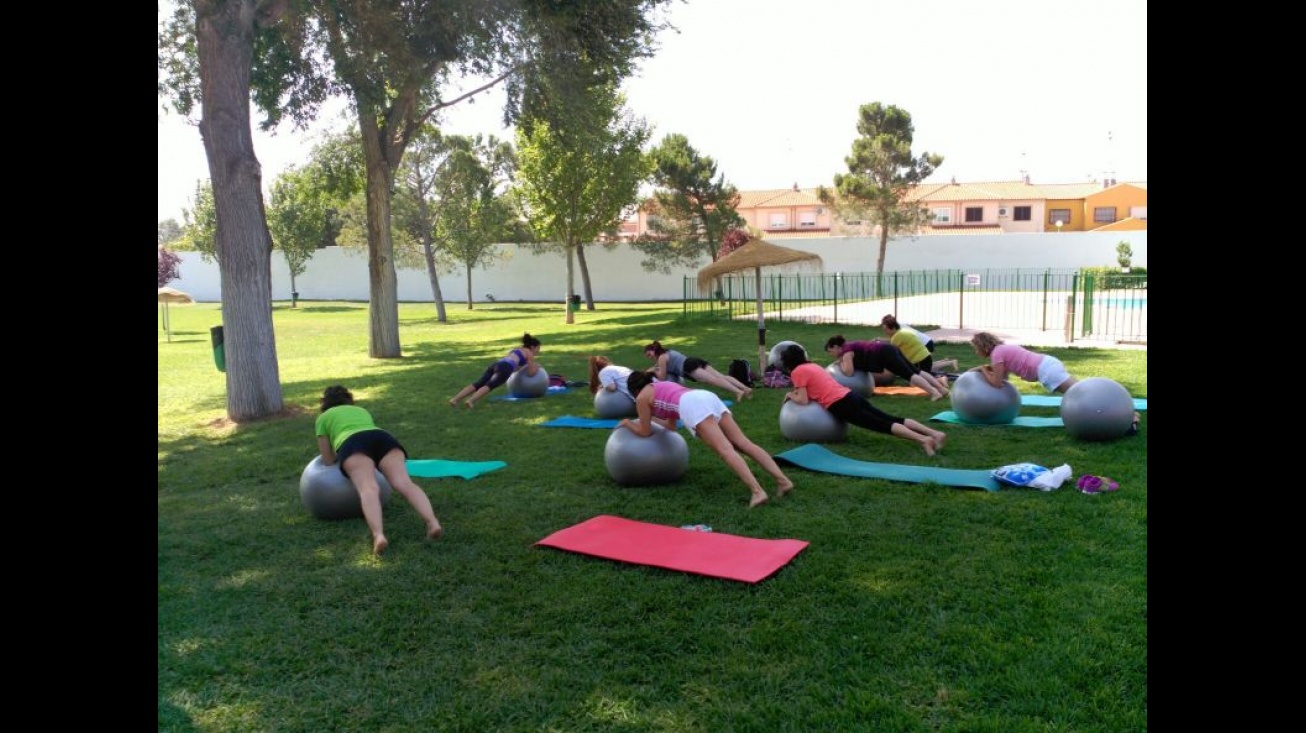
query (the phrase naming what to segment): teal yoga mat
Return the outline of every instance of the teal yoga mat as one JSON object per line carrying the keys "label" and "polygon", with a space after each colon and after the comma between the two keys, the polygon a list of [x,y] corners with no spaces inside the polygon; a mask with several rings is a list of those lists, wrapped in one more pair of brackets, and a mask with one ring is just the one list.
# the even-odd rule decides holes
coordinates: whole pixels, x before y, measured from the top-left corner
{"label": "teal yoga mat", "polygon": [[506,462],[500,461],[471,462],[436,459],[410,459],[406,462],[410,476],[424,478],[460,477],[469,480],[483,474],[498,470],[507,466]]}
{"label": "teal yoga mat", "polygon": [[[1062,395],[1030,395],[1026,394],[1021,396],[1021,404],[1024,406],[1057,407],[1061,405],[1062,399]],[[1133,398],[1133,409],[1139,411],[1147,411],[1147,398]]]}
{"label": "teal yoga mat", "polygon": [[773,456],[777,460],[812,471],[865,478],[875,478],[914,483],[935,483],[947,486],[983,489],[992,492],[999,491],[1000,485],[991,475],[991,470],[967,470],[869,462],[852,459],[837,454],[818,444],[806,444]]}
{"label": "teal yoga mat", "polygon": [[930,420],[955,424],[978,426],[991,426],[1002,427],[1011,426],[1033,428],[1064,427],[1064,421],[1059,417],[1018,416],[1011,423],[974,423],[963,421],[954,411],[944,411],[929,418]]}
{"label": "teal yoga mat", "polygon": [[[491,397],[491,401],[528,401],[540,399],[540,397],[524,397],[509,395],[496,395]],[[569,392],[569,388],[562,386],[549,386],[546,391],[546,395],[541,395],[541,397],[549,395],[564,394]]]}

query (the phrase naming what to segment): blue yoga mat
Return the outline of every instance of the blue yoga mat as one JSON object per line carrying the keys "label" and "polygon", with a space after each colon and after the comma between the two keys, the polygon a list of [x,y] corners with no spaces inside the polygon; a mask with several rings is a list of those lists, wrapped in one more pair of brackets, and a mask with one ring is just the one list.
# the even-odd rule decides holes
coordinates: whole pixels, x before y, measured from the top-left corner
{"label": "blue yoga mat", "polygon": [[[1021,402],[1022,406],[1058,407],[1062,404],[1062,395],[1031,395],[1025,394],[1021,396]],[[1147,411],[1147,398],[1133,398],[1133,409],[1139,411]]]}
{"label": "blue yoga mat", "polygon": [[1000,485],[991,475],[991,470],[967,470],[869,462],[852,459],[837,454],[818,444],[806,444],[773,456],[777,460],[812,471],[865,478],[875,478],[914,483],[934,483],[947,486],[977,488],[992,492],[999,491]]}
{"label": "blue yoga mat", "polygon": [[431,478],[460,477],[469,480],[482,474],[498,470],[507,466],[505,461],[470,462],[436,459],[410,459],[406,461],[409,474],[414,477]]}
{"label": "blue yoga mat", "polygon": [[928,418],[932,421],[944,422],[953,424],[983,426],[993,426],[1002,427],[1011,426],[1033,428],[1064,427],[1064,421],[1059,417],[1018,416],[1011,423],[976,423],[963,421],[954,411],[945,411]]}

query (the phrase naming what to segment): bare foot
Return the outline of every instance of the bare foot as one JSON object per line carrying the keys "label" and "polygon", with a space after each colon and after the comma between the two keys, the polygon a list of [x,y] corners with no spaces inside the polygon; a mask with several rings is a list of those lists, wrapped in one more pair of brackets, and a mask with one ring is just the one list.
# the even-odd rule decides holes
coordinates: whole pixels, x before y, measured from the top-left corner
{"label": "bare foot", "polygon": [[742,395],[742,399],[752,399],[754,395],[754,390],[750,388],[745,390]]}
{"label": "bare foot", "polygon": [[943,433],[939,433],[939,435],[933,437],[933,441],[934,445],[936,451],[941,450],[944,446],[947,440],[947,435]]}
{"label": "bare foot", "polygon": [[469,410],[474,408],[474,400],[468,400],[462,404],[464,407]]}
{"label": "bare foot", "polygon": [[374,539],[373,554],[377,556],[381,555],[388,547],[388,539],[383,535],[377,535]]}
{"label": "bare foot", "polygon": [[932,457],[935,456],[935,440],[931,437],[926,440],[921,442],[922,447],[928,456]]}
{"label": "bare foot", "polygon": [[426,538],[432,540],[440,538],[442,534],[442,527],[437,520],[428,524],[426,530]]}
{"label": "bare foot", "polygon": [[946,395],[940,391],[938,394],[931,396],[930,401],[935,402],[943,398]]}
{"label": "bare foot", "polygon": [[759,494],[754,493],[748,507],[753,508],[767,502],[769,499],[768,495],[764,492]]}
{"label": "bare foot", "polygon": [[455,398],[451,398],[448,400],[448,404],[452,407],[456,407],[458,404],[457,400]]}
{"label": "bare foot", "polygon": [[777,497],[783,497],[785,496],[794,489],[794,482],[787,480],[777,484]]}

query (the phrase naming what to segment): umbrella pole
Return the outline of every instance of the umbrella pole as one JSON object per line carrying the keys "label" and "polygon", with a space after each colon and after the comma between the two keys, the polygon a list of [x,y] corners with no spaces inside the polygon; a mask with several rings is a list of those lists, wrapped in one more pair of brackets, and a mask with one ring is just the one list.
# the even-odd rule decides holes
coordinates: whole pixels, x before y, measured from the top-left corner
{"label": "umbrella pole", "polygon": [[166,335],[167,333],[167,342],[171,342],[170,320],[169,315],[169,306],[167,301],[164,301],[163,306],[163,319]]}
{"label": "umbrella pole", "polygon": [[767,362],[765,345],[766,343],[766,332],[763,308],[762,285],[761,270],[758,266],[755,270],[755,280],[758,326],[758,345],[759,375],[764,375]]}

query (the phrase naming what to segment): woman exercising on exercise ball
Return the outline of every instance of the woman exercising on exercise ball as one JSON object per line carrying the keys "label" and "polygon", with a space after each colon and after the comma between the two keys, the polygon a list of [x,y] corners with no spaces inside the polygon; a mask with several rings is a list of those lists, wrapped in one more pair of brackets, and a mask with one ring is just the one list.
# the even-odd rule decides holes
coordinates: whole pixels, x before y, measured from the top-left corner
{"label": "woman exercising on exercise ball", "polygon": [[473,408],[476,401],[493,389],[504,384],[514,372],[525,369],[528,376],[535,376],[539,368],[535,361],[540,351],[541,341],[526,332],[521,339],[522,347],[513,349],[504,357],[487,367],[479,379],[475,382],[464,387],[453,397],[448,400],[450,406],[457,406],[460,400],[467,398],[463,404],[467,408]]}

